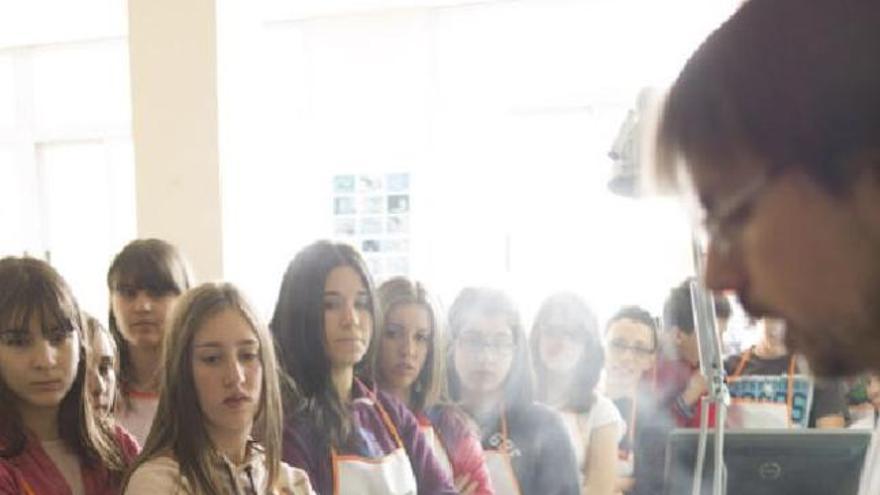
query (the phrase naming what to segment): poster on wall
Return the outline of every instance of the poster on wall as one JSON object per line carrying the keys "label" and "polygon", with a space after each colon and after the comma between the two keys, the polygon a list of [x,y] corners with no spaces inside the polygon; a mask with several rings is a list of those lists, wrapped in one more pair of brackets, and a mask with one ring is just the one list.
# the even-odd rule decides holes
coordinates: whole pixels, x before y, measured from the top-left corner
{"label": "poster on wall", "polygon": [[339,241],[347,242],[360,250],[375,280],[379,283],[391,277],[401,275],[406,276],[410,275],[410,220],[411,208],[410,173],[395,172],[382,174],[338,174],[332,178],[332,191],[333,237]]}

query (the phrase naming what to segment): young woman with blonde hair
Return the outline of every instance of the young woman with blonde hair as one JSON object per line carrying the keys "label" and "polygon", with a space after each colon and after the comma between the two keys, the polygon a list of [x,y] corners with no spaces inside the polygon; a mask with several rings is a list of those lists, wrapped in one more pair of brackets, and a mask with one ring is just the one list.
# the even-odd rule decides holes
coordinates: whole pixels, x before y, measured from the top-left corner
{"label": "young woman with blonde hair", "polygon": [[380,334],[375,374],[380,387],[403,402],[417,417],[420,427],[438,459],[455,482],[456,487],[462,495],[484,495],[493,493],[476,425],[462,410],[448,401],[445,383],[445,341],[436,306],[422,284],[403,277],[395,277],[383,283],[378,290],[381,322],[378,326]]}
{"label": "young woman with blonde hair", "polygon": [[93,405],[97,414],[101,415],[114,422],[117,403],[118,393],[117,378],[119,371],[118,351],[112,334],[93,316],[85,314],[86,326],[85,336],[90,350],[86,384],[88,393],[92,396]]}
{"label": "young woman with blonde hair", "polygon": [[583,495],[610,495],[616,492],[617,445],[626,426],[613,402],[598,392],[597,388],[604,364],[604,353],[596,317],[583,299],[573,292],[559,292],[545,299],[537,313],[530,336],[531,351],[537,380],[538,400],[560,412],[575,451]]}
{"label": "young woman with blonde hair", "polygon": [[267,329],[258,321],[252,308],[234,286],[227,284],[204,284],[184,294],[175,307],[162,357],[160,397],[157,414],[143,451],[126,484],[125,493],[130,495],[147,494],[312,494],[306,474],[281,462],[281,401],[273,342]]}

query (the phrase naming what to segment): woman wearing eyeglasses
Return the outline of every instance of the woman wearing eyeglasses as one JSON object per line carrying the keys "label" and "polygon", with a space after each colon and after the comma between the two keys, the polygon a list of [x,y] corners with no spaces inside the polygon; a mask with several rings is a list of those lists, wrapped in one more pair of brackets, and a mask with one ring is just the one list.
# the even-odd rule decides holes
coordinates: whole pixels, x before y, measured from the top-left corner
{"label": "woman wearing eyeglasses", "polygon": [[452,344],[449,354],[448,374],[450,394],[478,424],[493,488],[498,495],[540,494],[553,495],[576,495],[580,493],[575,456],[560,416],[551,409],[534,401],[534,389],[528,347],[519,315],[511,299],[501,291],[485,288],[466,288],[457,296],[449,311],[449,328]]}
{"label": "woman wearing eyeglasses", "polygon": [[611,495],[615,490],[616,479],[617,447],[623,427],[623,422],[617,409],[611,401],[595,391],[603,367],[604,355],[598,331],[597,319],[583,299],[574,293],[563,292],[554,295],[545,300],[538,311],[530,337],[531,350],[537,379],[539,400],[560,411],[575,453],[581,481],[582,493],[590,495]]}
{"label": "woman wearing eyeglasses", "polygon": [[[604,393],[617,407],[626,423],[626,432],[621,439],[618,448],[618,487],[623,491],[631,491],[636,483],[635,478],[635,458],[636,446],[643,431],[649,427],[656,428],[661,423],[658,419],[662,414],[660,409],[654,407],[654,395],[648,375],[653,371],[657,346],[656,320],[645,310],[636,306],[627,306],[619,310],[607,323],[605,337],[608,357],[605,367],[606,372]],[[640,446],[639,451],[645,450]]]}

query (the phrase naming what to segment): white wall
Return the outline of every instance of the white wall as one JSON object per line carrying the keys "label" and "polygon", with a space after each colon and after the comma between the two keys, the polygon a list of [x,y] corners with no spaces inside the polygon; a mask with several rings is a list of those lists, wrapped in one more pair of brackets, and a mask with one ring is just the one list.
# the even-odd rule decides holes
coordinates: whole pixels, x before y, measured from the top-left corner
{"label": "white wall", "polygon": [[221,279],[223,275],[222,213],[218,148],[216,62],[216,25],[213,0],[196,0],[184,2],[173,0],[131,0],[129,8],[133,120],[133,130],[136,164],[138,237],[161,237],[177,245],[187,256],[193,266],[197,280]]}
{"label": "white wall", "polygon": [[[605,187],[610,166],[607,154],[614,136],[642,86],[667,84],[702,37],[735,7],[734,2],[689,0],[432,2],[411,3],[405,8],[390,0],[354,4],[346,1],[285,3],[267,0],[257,14],[228,16],[233,27],[238,19],[249,26],[223,29],[221,1],[220,62],[221,117],[225,145],[236,141],[237,158],[222,170],[238,187],[224,190],[226,249],[237,254],[226,258],[227,276],[245,286],[268,316],[274,301],[282,270],[296,251],[310,241],[332,235],[330,182],[333,173],[411,172],[413,177],[412,273],[425,281],[448,302],[464,284],[488,284],[506,287],[521,301],[527,315],[551,291],[571,287],[588,296],[603,316],[625,303],[640,303],[657,311],[668,289],[691,271],[686,215],[674,204],[663,200],[634,201],[612,196]],[[224,61],[225,44],[241,52]]]}

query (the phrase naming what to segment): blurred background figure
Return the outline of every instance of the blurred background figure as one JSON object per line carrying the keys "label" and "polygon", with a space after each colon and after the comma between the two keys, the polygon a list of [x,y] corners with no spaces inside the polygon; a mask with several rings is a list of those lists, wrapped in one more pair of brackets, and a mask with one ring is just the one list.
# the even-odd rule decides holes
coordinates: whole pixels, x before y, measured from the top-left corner
{"label": "blurred background figure", "polygon": [[[683,427],[699,427],[700,400],[708,391],[707,382],[700,372],[699,365],[699,349],[695,328],[689,278],[671,290],[663,309],[663,332],[660,339],[661,345],[657,365],[657,382],[660,401],[670,410],[678,426]],[[731,313],[729,302],[723,297],[714,298],[716,321],[716,326],[722,338]],[[710,409],[710,424],[714,424],[714,415]]]}
{"label": "blurred background figure", "polygon": [[605,332],[605,344],[608,356],[605,367],[604,393],[614,403],[625,422],[625,432],[618,445],[618,489],[629,493],[635,486],[634,468],[640,443],[639,436],[642,427],[649,426],[664,412],[657,408],[654,384],[654,368],[658,346],[657,321],[648,311],[636,306],[627,306],[622,308],[609,319]]}
{"label": "blurred background figure", "polygon": [[448,375],[450,394],[478,424],[493,487],[496,493],[506,495],[531,494],[576,495],[581,493],[576,458],[561,417],[549,407],[536,402],[528,345],[518,311],[508,295],[498,290],[486,288],[464,288],[450,307],[449,326],[452,345],[449,355]]}
{"label": "blurred background figure", "polygon": [[596,390],[604,363],[604,355],[596,316],[581,297],[574,293],[564,292],[550,296],[540,305],[530,336],[531,353],[538,385],[537,392],[538,400],[554,408],[561,414],[574,450],[579,470],[583,493],[608,495],[615,491],[617,447],[625,426],[616,407],[610,400]]}
{"label": "blurred background figure", "polygon": [[785,344],[785,325],[782,320],[763,319],[756,323],[761,335],[756,344],[742,353],[729,357],[725,362],[728,385],[732,400],[728,418],[730,426],[753,428],[780,428],[797,427],[840,428],[845,426],[848,413],[845,396],[845,388],[841,381],[828,379],[815,380],[798,357],[787,350]]}
{"label": "blurred background figure", "polygon": [[90,348],[86,385],[88,393],[92,395],[92,404],[97,414],[111,420],[115,421],[115,411],[118,396],[117,379],[119,368],[117,348],[112,334],[94,317],[85,313],[87,344]]}

